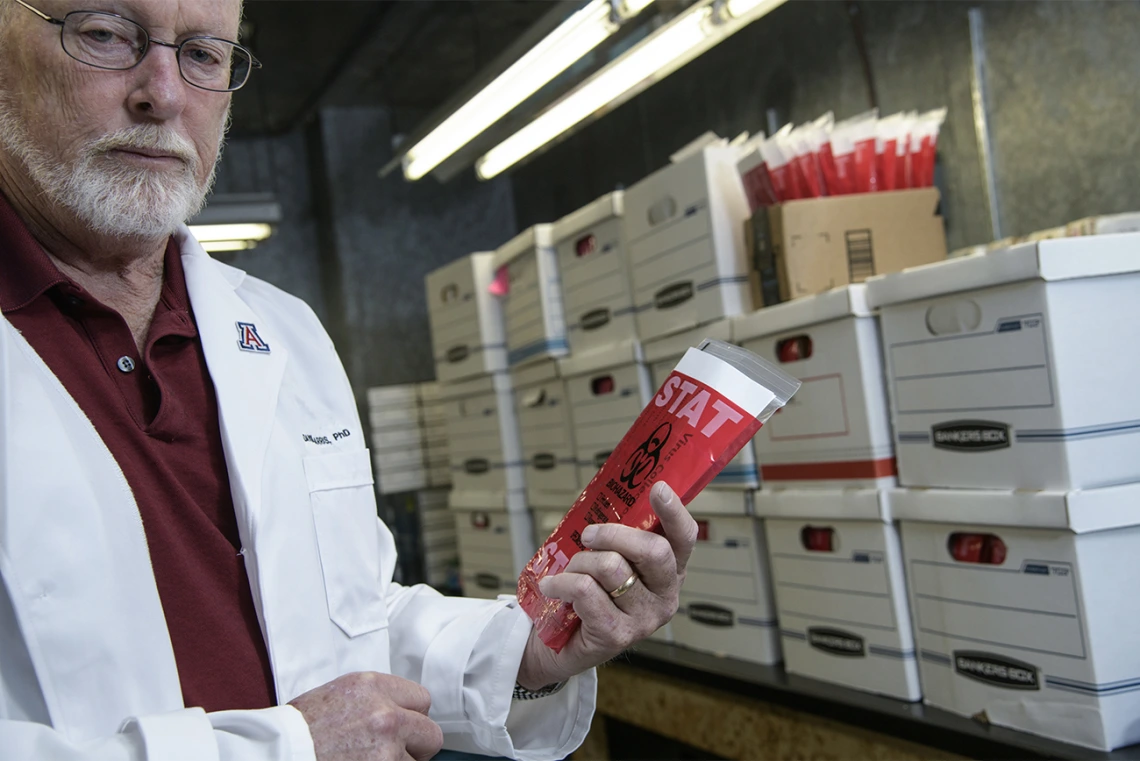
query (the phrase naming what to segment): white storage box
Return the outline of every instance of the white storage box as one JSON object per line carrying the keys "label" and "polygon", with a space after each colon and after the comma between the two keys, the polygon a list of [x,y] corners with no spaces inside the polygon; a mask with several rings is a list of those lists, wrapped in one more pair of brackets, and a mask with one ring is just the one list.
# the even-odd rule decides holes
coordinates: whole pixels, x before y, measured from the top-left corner
{"label": "white storage box", "polygon": [[[698,346],[705,338],[731,342],[731,324],[729,320],[721,320],[695,329],[680,333],[645,344],[644,349],[652,380],[651,386],[655,390],[661,386],[688,349]],[[718,476],[709,484],[710,488],[752,490],[760,485],[760,474],[751,440],[741,450],[724,468]]]}
{"label": "white storage box", "polygon": [[642,360],[641,346],[636,343],[625,343],[585,355],[567,358],[558,364],[565,379],[571,408],[571,420],[581,488],[585,487],[632,425],[652,395],[648,369]]}
{"label": "white storage box", "polygon": [[1140,484],[1077,492],[946,490],[898,490],[891,500],[896,517],[902,519],[902,537],[926,703],[967,716],[983,715],[992,723],[1102,750],[1140,742],[1140,654],[1134,633],[1140,625],[1140,609],[1132,601],[1140,582]]}
{"label": "white storage box", "polygon": [[397,451],[401,453],[406,453],[413,450],[419,454],[424,447],[424,431],[418,426],[402,428],[374,428],[371,439],[372,447],[375,453],[390,451]]}
{"label": "white storage box", "polygon": [[446,383],[478,375],[504,370],[508,364],[501,303],[488,291],[494,277],[494,253],[481,252],[469,255],[430,273],[425,277],[428,314],[437,378]]}
{"label": "white storage box", "polygon": [[1052,489],[1088,488],[1140,480],[1140,394],[1135,392],[1140,361],[1140,234],[1048,240],[918,268],[868,282],[868,303],[880,307],[901,483],[910,486]]}
{"label": "white storage box", "polygon": [[803,384],[792,400],[767,423],[752,440],[764,488],[886,488],[894,485],[897,474],[877,320],[866,305],[864,285],[852,285],[759,310],[733,319],[733,341],[800,379]]}
{"label": "white storage box", "polygon": [[495,254],[494,264],[499,286],[506,289],[499,297],[503,303],[509,366],[513,367],[532,362],[566,356],[569,350],[558,266],[558,258],[551,238],[551,225],[534,225],[499,248]]}
{"label": "white storage box", "polygon": [[834,490],[812,489],[756,493],[756,513],[764,518],[786,668],[790,672],[908,701],[918,701],[922,694],[907,596],[902,552],[897,528],[891,519],[889,490]]}
{"label": "white storage box", "polygon": [[743,240],[744,223],[750,214],[735,164],[739,156],[738,149],[721,144],[705,147],[658,171],[626,191],[624,223],[634,301],[637,308],[637,336],[646,341],[750,310],[749,263]]}
{"label": "white storage box", "polygon": [[636,335],[633,297],[630,283],[627,257],[622,238],[623,191],[616,191],[561,219],[552,226],[552,234],[558,257],[570,349],[572,354],[580,354],[625,341]]}
{"label": "white storage box", "polygon": [[[441,394],[445,402],[448,446],[454,492],[463,492],[467,504],[473,504],[485,508],[498,507],[513,509],[525,508],[525,483],[518,429],[509,377],[505,372],[441,386]],[[453,492],[453,504],[458,499]]]}
{"label": "white storage box", "polygon": [[579,477],[571,428],[570,407],[565,385],[552,359],[512,371],[521,442],[522,457],[526,469],[527,499],[531,507],[550,507],[568,509],[580,493]]}
{"label": "white storage box", "polygon": [[460,560],[460,576],[465,596],[495,599],[499,594],[516,595],[518,576],[537,550],[534,534],[533,515],[528,511],[507,512],[474,510],[465,510],[454,513]]}
{"label": "white storage box", "polygon": [[[706,491],[695,498],[689,510],[696,512],[699,530],[698,539],[688,564],[685,583],[680,592],[680,608],[672,623],[674,641],[689,648],[764,664],[773,664],[782,660],[774,599],[771,587],[763,524],[753,517],[727,516],[703,514],[698,504],[710,493]],[[751,498],[749,494],[732,493],[732,497],[742,503]]]}

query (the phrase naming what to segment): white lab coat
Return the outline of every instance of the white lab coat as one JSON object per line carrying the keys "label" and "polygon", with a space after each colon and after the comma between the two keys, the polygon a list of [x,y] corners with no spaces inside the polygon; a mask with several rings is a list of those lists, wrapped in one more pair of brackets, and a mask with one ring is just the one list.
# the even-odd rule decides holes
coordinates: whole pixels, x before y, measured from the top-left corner
{"label": "white lab coat", "polygon": [[[392,673],[423,684],[432,693],[431,717],[442,726],[448,748],[536,761],[563,758],[583,740],[594,708],[596,678],[590,671],[550,698],[511,703],[511,690],[531,624],[512,597],[490,602],[442,597],[426,587],[403,587],[391,582],[396,553],[391,533],[377,520],[369,456],[349,384],[330,339],[305,303],[208,257],[185,228],[178,233],[190,298],[218,401],[222,435],[246,566],[281,705],[267,710],[208,713],[183,706],[178,675],[137,507],[122,472],[82,411],[9,321],[0,323],[0,688],[0,760],[312,761],[314,753],[306,722],[286,701],[346,673],[366,670]],[[242,350],[237,322],[253,324],[269,352]]]}

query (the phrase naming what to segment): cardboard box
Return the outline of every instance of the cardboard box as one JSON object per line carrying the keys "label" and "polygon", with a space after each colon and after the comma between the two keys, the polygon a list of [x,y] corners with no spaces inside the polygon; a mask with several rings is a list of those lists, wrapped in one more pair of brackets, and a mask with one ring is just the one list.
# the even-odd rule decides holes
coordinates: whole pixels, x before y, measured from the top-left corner
{"label": "cardboard box", "polygon": [[[495,251],[494,266],[500,284],[506,291],[498,297],[503,304],[509,365],[513,367],[537,361],[565,356],[569,349],[562,299],[557,255],[551,234],[551,225],[534,225]],[[506,277],[501,273],[505,267]]]}
{"label": "cardboard box", "polygon": [[424,446],[424,433],[422,428],[417,426],[404,428],[373,428],[371,442],[374,453],[393,451],[404,453],[411,451],[419,454],[421,462]]}
{"label": "cardboard box", "polygon": [[868,305],[879,306],[901,483],[910,486],[1052,489],[1090,488],[1140,480],[1140,398],[1134,380],[1140,373],[1140,328],[1140,234],[1048,240],[897,273],[867,283]]}
{"label": "cardboard box", "polygon": [[636,314],[637,335],[644,341],[682,331],[751,309],[751,298],[748,285],[749,260],[744,247],[742,225],[749,212],[735,164],[739,149],[718,143],[692,152],[634,185],[625,194],[625,230]]}
{"label": "cardboard box", "polygon": [[759,211],[751,217],[753,266],[760,275],[760,287],[764,306],[819,293],[852,283],[860,283],[870,277],[945,259],[947,253],[943,221],[936,213],[939,201],[938,189],[926,188],[790,201],[784,204]]}
{"label": "cardboard box", "polygon": [[865,285],[853,285],[767,308],[733,319],[733,341],[802,380],[800,391],[754,436],[753,445],[760,464],[762,488],[886,488],[895,485],[896,466],[877,318],[866,305]]}
{"label": "cardboard box", "polygon": [[534,534],[533,516],[529,511],[505,512],[478,510],[465,510],[454,514],[459,551],[461,583],[465,596],[492,599],[501,594],[512,595],[516,593],[518,576],[537,550]]}
{"label": "cardboard box", "polygon": [[[650,368],[652,393],[659,389],[687,349],[698,346],[705,338],[730,342],[732,338],[731,321],[725,319],[694,329],[646,343],[644,348],[646,360]],[[724,468],[720,474],[709,484],[710,488],[723,489],[752,490],[760,485],[760,474],[751,440]]]}
{"label": "cardboard box", "polygon": [[[673,641],[692,649],[764,664],[773,664],[782,660],[774,599],[771,588],[763,523],[755,518],[701,514],[697,519],[700,533],[687,567],[687,576],[680,593],[680,608],[672,623]],[[710,492],[706,491],[692,500],[695,506]],[[742,502],[750,495],[737,493],[731,496]]]}
{"label": "cardboard box", "polygon": [[441,386],[447,416],[446,425],[454,491],[466,493],[467,503],[486,508],[498,506],[510,509],[526,509],[525,482],[521,448],[509,376],[505,372]]}
{"label": "cardboard box", "polygon": [[[900,490],[891,498],[896,516],[902,519],[902,537],[926,703],[967,716],[984,715],[989,722],[1088,747],[1110,749],[1140,741],[1140,654],[1133,635],[1140,621],[1136,606],[1128,603],[1140,583],[1140,484],[1084,491],[1052,492],[953,490]],[[965,555],[970,539],[988,536],[986,553]]]}
{"label": "cardboard box", "polygon": [[898,531],[890,511],[890,490],[834,490],[812,489],[756,493],[756,513],[764,518],[785,660],[786,671],[902,700],[917,701],[922,695]]}
{"label": "cardboard box", "polygon": [[526,492],[530,507],[553,507],[567,509],[580,494],[580,482],[571,425],[570,405],[564,380],[559,376],[557,364],[552,359],[515,370],[512,374],[521,441],[522,456],[526,472]]}
{"label": "cardboard box", "polygon": [[572,354],[579,354],[624,341],[636,335],[633,299],[627,255],[622,237],[624,205],[622,191],[615,191],[561,219],[552,226],[552,235],[557,252],[570,348]]}
{"label": "cardboard box", "polygon": [[430,273],[425,277],[427,305],[436,375],[441,382],[452,382],[466,378],[506,370],[507,356],[502,306],[488,291],[494,277],[494,253],[480,252],[469,255]]}
{"label": "cardboard box", "polygon": [[565,379],[570,406],[571,422],[581,489],[585,487],[635,421],[652,394],[648,369],[644,363],[640,345],[635,342],[615,345],[609,349],[564,359],[558,364]]}

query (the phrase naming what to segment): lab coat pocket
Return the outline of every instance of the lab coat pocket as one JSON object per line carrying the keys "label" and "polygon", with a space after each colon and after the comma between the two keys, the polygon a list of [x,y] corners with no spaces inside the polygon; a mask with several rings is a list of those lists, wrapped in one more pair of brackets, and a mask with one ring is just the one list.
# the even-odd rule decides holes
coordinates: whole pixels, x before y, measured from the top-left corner
{"label": "lab coat pocket", "polygon": [[330,618],[351,638],[387,627],[386,605],[382,594],[379,529],[369,450],[305,457],[304,461]]}

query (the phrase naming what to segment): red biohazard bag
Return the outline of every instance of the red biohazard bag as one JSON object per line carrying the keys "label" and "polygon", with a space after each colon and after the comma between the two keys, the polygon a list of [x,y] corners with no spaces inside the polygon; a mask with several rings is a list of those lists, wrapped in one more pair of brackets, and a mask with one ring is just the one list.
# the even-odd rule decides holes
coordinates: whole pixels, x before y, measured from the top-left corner
{"label": "red biohazard bag", "polygon": [[877,188],[876,139],[877,108],[866,112],[836,124],[831,133],[831,147],[835,163],[836,183],[840,194],[871,192]]}
{"label": "red biohazard bag", "polygon": [[889,190],[904,189],[908,187],[905,162],[909,147],[909,137],[916,115],[912,112],[901,112],[879,120],[877,126],[877,142],[878,182],[879,190]]}
{"label": "red biohazard bag", "polygon": [[575,553],[586,550],[581,541],[581,531],[590,524],[619,523],[647,530],[660,530],[659,520],[649,504],[650,489],[659,479],[669,484],[686,506],[723,468],[755,434],[766,420],[796,393],[801,383],[744,349],[723,342],[706,340],[697,348],[688,351],[559,524],[525,568],[518,581],[518,601],[534,622],[540,640],[557,652],[563,648],[581,623],[569,602],[546,598],[539,590],[538,580],[564,571]]}
{"label": "red biohazard bag", "polygon": [[763,132],[746,142],[742,148],[743,157],[737,162],[737,169],[742,181],[751,212],[754,213],[761,208],[772,206],[777,203],[767,165],[760,150],[760,146],[765,140]]}
{"label": "red biohazard bag", "polygon": [[910,168],[909,175],[911,188],[933,187],[938,135],[947,113],[946,107],[919,114],[910,136],[909,162]]}

